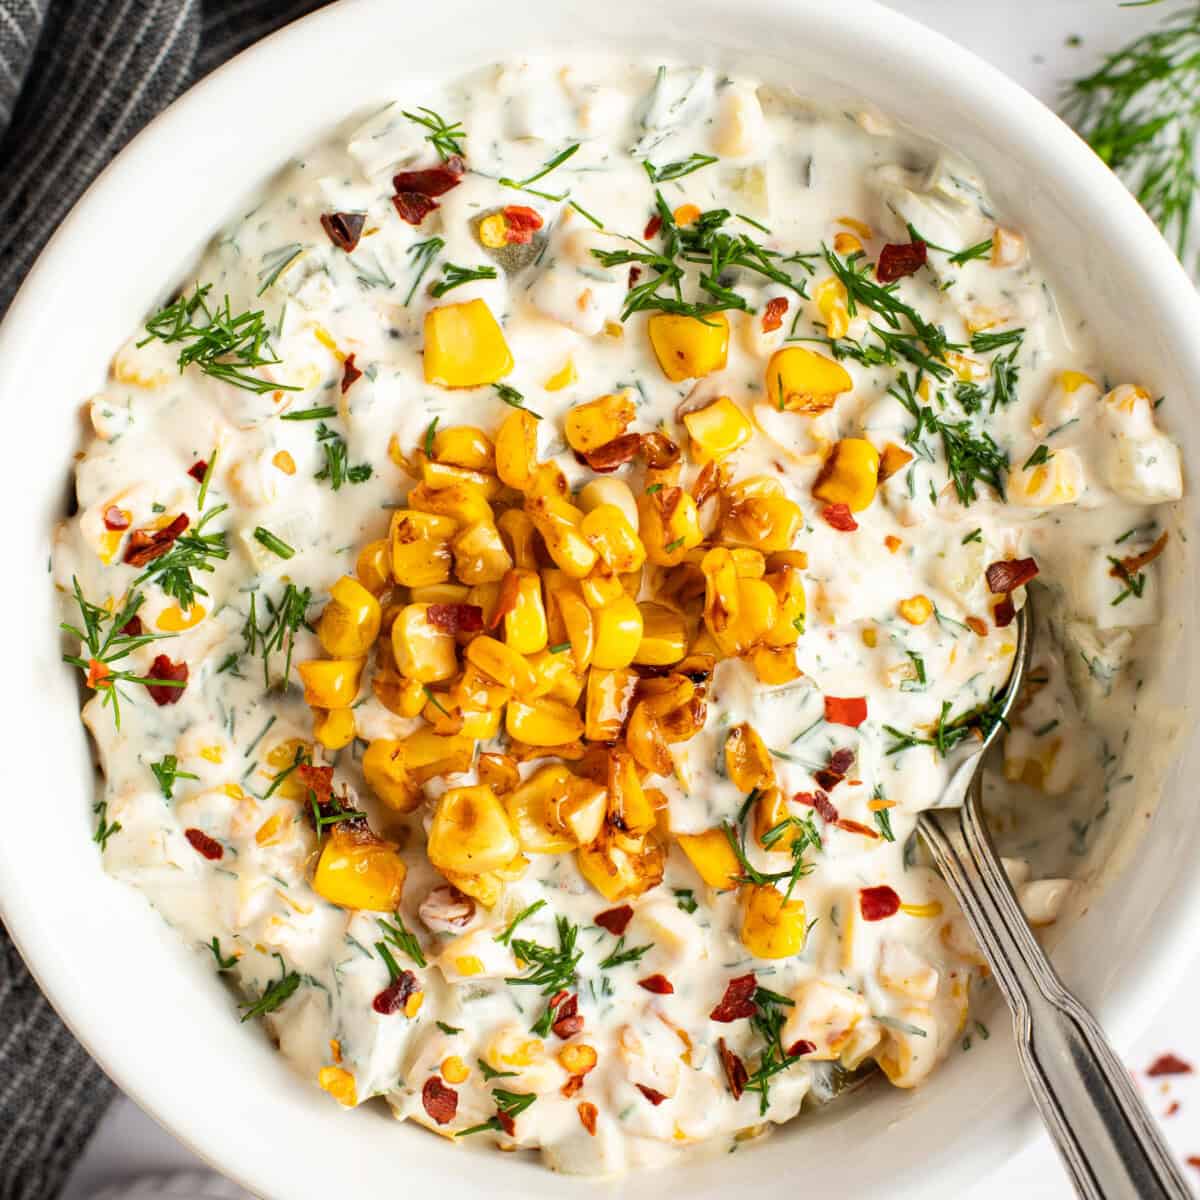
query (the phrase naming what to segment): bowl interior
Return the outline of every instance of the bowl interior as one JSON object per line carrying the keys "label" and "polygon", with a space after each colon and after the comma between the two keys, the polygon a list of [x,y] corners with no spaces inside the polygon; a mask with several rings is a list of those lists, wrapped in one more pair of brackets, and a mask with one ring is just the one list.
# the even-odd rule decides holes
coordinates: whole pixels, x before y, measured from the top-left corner
{"label": "bowl interior", "polygon": [[[130,147],[63,226],[0,330],[0,391],[21,406],[19,453],[12,454],[2,487],[19,521],[9,528],[9,560],[20,583],[1,598],[6,623],[33,651],[9,656],[19,685],[7,688],[10,788],[37,817],[12,823],[0,846],[0,899],[5,920],[59,1011],[124,1088],[200,1152],[264,1197],[336,1195],[351,1180],[362,1198],[436,1185],[451,1172],[457,1189],[500,1197],[561,1194],[564,1186],[530,1160],[449,1145],[373,1110],[345,1115],[289,1071],[258,1028],[238,1025],[230,998],[201,957],[184,948],[137,893],[103,875],[90,834],[93,766],[77,713],[76,683],[59,662],[57,603],[46,575],[49,536],[68,499],[70,457],[80,441],[79,402],[102,383],[112,351],[185,272],[211,234],[289,157],[351,112],[395,96],[419,102],[424,81],[521,54],[603,51],[699,61],[826,99],[863,99],[962,151],[980,167],[1001,210],[1029,235],[1055,281],[1088,317],[1109,362],[1171,401],[1163,416],[1184,445],[1190,478],[1200,478],[1200,433],[1188,404],[1200,381],[1200,307],[1171,253],[1117,182],[1031,98],[952,44],[873,4],[830,6],[804,0],[744,0],[733,11],[724,0],[609,0],[602,6],[525,0],[518,15],[471,0],[444,0],[419,12],[386,0],[347,0],[275,37],[205,81]],[[967,1182],[1013,1152],[1033,1124],[1003,1018],[996,1014],[992,1038],[948,1063],[927,1087],[909,1094],[878,1086],[737,1154],[593,1187],[635,1198],[669,1187],[697,1198],[721,1196],[750,1178],[764,1197],[789,1194],[795,1168],[816,1192],[898,1197]],[[1200,824],[1183,782],[1200,766],[1195,739],[1184,738],[1170,763],[1162,805],[1142,795],[1109,860],[1121,883],[1093,896],[1055,951],[1062,974],[1100,1014],[1119,1043],[1135,1035],[1194,948],[1200,899],[1188,872]],[[1196,567],[1188,560],[1164,625],[1173,665],[1163,682],[1164,720],[1186,728],[1196,665],[1191,608]],[[1195,529],[1194,501],[1179,519]]]}

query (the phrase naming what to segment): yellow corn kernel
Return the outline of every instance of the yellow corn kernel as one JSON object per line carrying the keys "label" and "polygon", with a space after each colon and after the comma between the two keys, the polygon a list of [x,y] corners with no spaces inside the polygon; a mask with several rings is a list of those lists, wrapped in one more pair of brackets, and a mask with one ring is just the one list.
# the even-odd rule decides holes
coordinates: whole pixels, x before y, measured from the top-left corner
{"label": "yellow corn kernel", "polygon": [[513,360],[501,329],[483,300],[475,299],[467,302],[436,307],[427,312],[424,324],[424,377],[426,382],[449,388],[470,388],[494,383],[512,370]]}
{"label": "yellow corn kernel", "polygon": [[838,223],[855,232],[859,237],[865,241],[871,240],[874,235],[872,228],[864,222],[855,218],[843,215],[837,218]]}
{"label": "yellow corn kernel", "polygon": [[499,900],[503,892],[503,883],[494,872],[485,872],[473,875],[444,871],[442,873],[450,884],[488,908],[493,908]]}
{"label": "yellow corn kernel", "polygon": [[287,450],[280,450],[273,456],[272,461],[273,465],[284,474],[290,476],[295,474],[296,470],[296,466],[292,456]]}
{"label": "yellow corn kernel", "polygon": [[683,561],[689,551],[704,541],[695,500],[678,486],[664,486],[660,491],[638,496],[639,530],[649,563],[658,566],[674,566]]}
{"label": "yellow corn kernel", "polygon": [[880,458],[878,473],[878,482],[882,483],[896,474],[914,459],[913,453],[889,441],[885,446]]}
{"label": "yellow corn kernel", "polygon": [[872,649],[876,648],[878,641],[878,632],[876,627],[872,625],[868,625],[861,631],[861,639],[864,645]]}
{"label": "yellow corn kernel", "polygon": [[520,783],[519,769],[516,762],[511,756],[497,753],[481,753],[477,763],[477,774],[481,783],[491,787],[497,795],[503,795],[510,791]]}
{"label": "yellow corn kernel", "polygon": [[568,358],[564,365],[544,382],[543,389],[549,392],[557,392],[577,381],[577,374],[573,359]]}
{"label": "yellow corn kernel", "polygon": [[596,841],[577,850],[577,863],[584,878],[610,903],[641,894],[661,883],[664,871],[664,856],[661,848],[652,837],[632,838],[606,832]]}
{"label": "yellow corn kernel", "polygon": [[762,683],[773,686],[791,682],[801,677],[803,673],[796,661],[794,645],[776,646],[759,646],[752,651],[750,661],[757,680]]}
{"label": "yellow corn kernel", "polygon": [[627,393],[604,395],[595,400],[575,406],[567,413],[564,424],[565,437],[571,448],[580,453],[587,453],[607,444],[623,433],[636,415],[635,405]]}
{"label": "yellow corn kernel", "polygon": [[525,658],[510,647],[490,637],[482,636],[473,639],[467,646],[466,656],[481,672],[518,695],[528,695],[533,689],[536,682],[533,670]]}
{"label": "yellow corn kernel", "polygon": [[786,829],[767,844],[767,835],[787,820],[790,814],[779,787],[770,787],[763,791],[755,802],[754,809],[754,835],[759,845],[766,849],[779,852],[790,852],[793,841],[797,835]]}
{"label": "yellow corn kernel", "polygon": [[497,520],[496,524],[508,550],[512,564],[519,568],[534,570],[538,568],[538,558],[536,548],[536,530],[527,513],[520,509],[509,509],[502,513]]}
{"label": "yellow corn kernel", "polygon": [[304,687],[305,701],[314,708],[350,708],[357,694],[363,667],[363,659],[347,660],[312,660],[298,664],[297,669]]}
{"label": "yellow corn kernel", "polygon": [[583,515],[569,500],[570,488],[565,475],[559,466],[553,461],[535,463],[526,492],[526,500],[538,497],[546,498],[551,510],[561,516],[567,517],[575,524]]}
{"label": "yellow corn kernel", "polygon": [[497,212],[489,215],[480,220],[478,228],[478,236],[482,245],[491,249],[498,249],[508,245],[507,231],[508,225],[507,220],[502,212]]}
{"label": "yellow corn kernel", "polygon": [[807,925],[806,907],[802,899],[787,900],[773,885],[766,885],[748,887],[740,933],[741,941],[748,951],[757,958],[772,959],[791,957],[802,952],[806,941]]}
{"label": "yellow corn kernel", "polygon": [[560,1049],[557,1056],[560,1064],[571,1076],[585,1075],[597,1065],[598,1057],[595,1048],[584,1042],[570,1042]]}
{"label": "yellow corn kernel", "polygon": [[647,602],[639,604],[643,622],[642,637],[634,656],[633,662],[644,665],[661,666],[673,664],[683,659],[687,651],[688,641],[688,627],[686,619],[680,614],[662,605]]}
{"label": "yellow corn kernel", "polygon": [[497,431],[495,441],[495,461],[497,474],[503,483],[519,491],[524,491],[532,480],[537,463],[537,419],[526,410],[513,408],[504,418]]}
{"label": "yellow corn kernel", "polygon": [[868,440],[856,438],[844,438],[835,443],[829,453],[813,486],[813,495],[828,504],[844,503],[854,512],[861,512],[870,505],[876,493],[880,462],[879,453]]}
{"label": "yellow corn kernel", "polygon": [[450,1055],[442,1062],[440,1070],[443,1078],[448,1084],[460,1084],[466,1081],[470,1074],[470,1070],[462,1058],[456,1055]]}
{"label": "yellow corn kernel", "polygon": [[422,1007],[424,999],[424,991],[417,991],[410,994],[405,1003],[404,1008],[405,1016],[411,1019],[415,1017]]}
{"label": "yellow corn kernel", "polygon": [[[438,493],[457,487],[480,494],[487,500],[492,500],[499,494],[501,485],[497,478],[488,470],[481,470],[438,459],[424,459],[421,466],[421,479],[427,492]],[[429,511],[442,511],[432,507]]]}
{"label": "yellow corn kernel", "polygon": [[500,709],[492,710],[465,710],[462,714],[462,723],[458,733],[475,740],[485,741],[495,737],[499,734],[501,717]]}
{"label": "yellow corn kernel", "polygon": [[943,907],[940,901],[935,900],[920,904],[906,903],[900,904],[900,910],[910,916],[923,919],[935,919],[943,914]]}
{"label": "yellow corn kernel", "polygon": [[503,798],[504,806],[519,841],[521,850],[526,853],[553,854],[565,853],[576,848],[577,842],[557,821],[555,813],[557,800],[565,795],[571,775],[565,766],[555,764],[543,768]]}
{"label": "yellow corn kernel", "polygon": [[423,482],[409,492],[407,503],[410,509],[451,518],[461,527],[492,520],[492,511],[484,492],[478,487],[460,482],[437,488]]}
{"label": "yellow corn kernel", "polygon": [[677,207],[672,214],[676,225],[682,227],[692,224],[698,220],[701,214],[700,208],[694,204],[687,203]]}
{"label": "yellow corn kernel", "polygon": [[677,838],[678,843],[704,882],[709,886],[722,890],[735,887],[742,868],[723,828],[713,828],[698,834],[680,834]]}
{"label": "yellow corn kernel", "polygon": [[649,833],[655,827],[656,819],[654,806],[642,786],[636,762],[627,750],[617,747],[609,751],[607,773],[607,813],[610,824],[615,828],[635,837]]}
{"label": "yellow corn kernel", "polygon": [[778,604],[778,616],[765,640],[767,646],[777,648],[794,646],[805,628],[806,612],[806,598],[800,569],[792,565],[784,564],[766,574],[763,579],[774,590]]}
{"label": "yellow corn kernel", "polygon": [[519,854],[520,848],[516,834],[501,802],[487,786],[448,789],[439,800],[430,826],[427,851],[430,862],[439,869],[463,874],[487,873],[503,867]]}
{"label": "yellow corn kernel", "polygon": [[546,497],[539,497],[527,502],[527,510],[545,545],[547,552],[557,567],[573,578],[581,578],[587,575],[597,563],[597,554],[580,532],[575,518],[558,513],[556,505],[551,504]]}
{"label": "yellow corn kernel", "polygon": [[353,740],[356,734],[354,711],[349,708],[341,709],[313,709],[313,738],[328,750],[337,750],[343,748]]}
{"label": "yellow corn kernel", "polygon": [[626,593],[619,577],[612,573],[598,568],[586,577],[579,580],[580,594],[590,610],[601,609],[622,599]]}
{"label": "yellow corn kernel", "polygon": [[1082,372],[1072,370],[1068,370],[1061,373],[1058,380],[1060,387],[1069,394],[1085,386],[1097,387],[1093,378]]}
{"label": "yellow corn kernel", "polygon": [[582,595],[568,588],[559,586],[553,592],[547,591],[562,622],[563,634],[570,644],[574,665],[577,671],[583,671],[589,666],[594,650],[594,621],[591,610]]}
{"label": "yellow corn kernel", "polygon": [[746,722],[732,728],[725,741],[724,758],[727,774],[738,789],[745,793],[773,786],[775,782],[774,771],[769,753],[764,743],[752,726]]}
{"label": "yellow corn kernel", "polygon": [[319,1069],[318,1084],[343,1106],[351,1108],[358,1104],[354,1074],[340,1067],[330,1066]]}
{"label": "yellow corn kernel", "polygon": [[350,576],[343,576],[332,586],[330,602],[322,612],[317,631],[322,647],[332,658],[360,658],[366,655],[378,636],[381,622],[381,610],[377,598],[359,582]]}
{"label": "yellow corn kernel", "polygon": [[660,366],[667,378],[673,382],[702,377],[726,367],[729,339],[729,323],[723,311],[706,315],[703,319],[678,314],[656,313],[649,318],[648,330],[652,348]]}
{"label": "yellow corn kernel", "polygon": [[423,683],[430,683],[452,678],[457,672],[458,667],[454,634],[435,626],[429,619],[430,604],[409,604],[403,608],[392,626],[391,643],[396,665],[402,675]]}
{"label": "yellow corn kernel", "polygon": [[768,476],[751,476],[743,479],[726,489],[727,508],[719,530],[721,539],[730,543],[750,546],[764,553],[774,553],[789,550],[796,535],[803,526],[803,515],[798,505],[786,497],[778,481]]}
{"label": "yellow corn kernel", "polygon": [[632,662],[641,642],[643,631],[642,615],[635,601],[622,591],[621,597],[593,612],[595,627],[595,645],[592,657],[593,668],[614,669],[626,667]]}
{"label": "yellow corn kernel", "polygon": [[912,625],[923,625],[933,613],[933,605],[930,599],[923,594],[918,594],[899,601],[897,607],[901,616]]}
{"label": "yellow corn kernel", "polygon": [[472,955],[464,955],[456,958],[454,966],[459,975],[469,976],[480,974],[484,971],[484,964],[478,956]]}
{"label": "yellow corn kernel", "polygon": [[185,613],[176,605],[164,610],[157,619],[155,623],[158,629],[169,632],[181,632],[194,627],[206,616],[206,609],[198,603],[194,603]]}
{"label": "yellow corn kernel", "polygon": [[844,285],[837,277],[829,276],[816,285],[813,292],[813,297],[825,325],[827,336],[832,339],[839,339],[845,337],[849,329],[850,319],[848,308],[848,295]]}
{"label": "yellow corn kernel", "polygon": [[637,570],[643,565],[646,555],[644,547],[635,530],[629,523],[623,511],[615,505],[602,504],[586,514],[580,526],[580,532],[596,552],[601,560],[610,570],[621,573],[629,573]]}
{"label": "yellow corn kernel", "polygon": [[750,420],[729,397],[722,396],[707,406],[685,414],[683,420],[691,439],[691,454],[699,465],[712,460],[720,461],[747,442],[754,431]]}
{"label": "yellow corn kernel", "polygon": [[548,629],[546,612],[543,600],[541,580],[536,572],[525,570],[513,570],[507,577],[506,586],[513,589],[515,596],[511,607],[504,617],[504,643],[521,655],[533,654],[545,648],[548,640]]}
{"label": "yellow corn kernel", "polygon": [[620,738],[631,705],[638,680],[636,673],[625,669],[609,670],[594,668],[588,673],[584,736],[590,741],[613,742]]}
{"label": "yellow corn kernel", "polygon": [[834,235],[833,244],[835,252],[842,257],[848,257],[854,253],[865,253],[863,244],[859,238],[852,234],[841,231]]}
{"label": "yellow corn kernel", "polygon": [[257,830],[255,834],[255,840],[258,845],[263,846],[276,844],[282,840],[285,825],[289,823],[287,816],[282,812],[276,812],[264,822]]}
{"label": "yellow corn kernel", "polygon": [[443,582],[450,578],[452,562],[450,543],[459,528],[458,523],[450,517],[426,513],[407,508],[398,510],[393,514],[389,538],[392,557],[392,573],[396,582],[409,587],[417,587]]}
{"label": "yellow corn kernel", "polygon": [[361,584],[371,593],[377,597],[387,590],[391,583],[391,548],[387,539],[378,539],[365,544],[356,558],[355,572]]}
{"label": "yellow corn kernel", "polygon": [[451,426],[436,431],[433,444],[433,456],[437,463],[444,464],[486,474],[493,473],[495,466],[494,448],[490,438],[481,429],[470,426]]}
{"label": "yellow corn kernel", "polygon": [[512,567],[513,562],[498,529],[489,519],[480,521],[463,530],[451,543],[455,566],[455,572],[459,579],[472,586],[499,582]]}
{"label": "yellow corn kernel", "polygon": [[325,840],[312,882],[313,889],[326,900],[340,907],[356,910],[391,912],[399,906],[406,874],[406,867],[395,845],[381,840],[366,831],[349,831],[340,824],[333,826]]}
{"label": "yellow corn kernel", "polygon": [[765,393],[769,404],[778,409],[814,415],[831,408],[839,395],[850,390],[853,384],[850,376],[840,364],[822,354],[797,346],[789,346],[775,352],[769,361],[765,377]]}
{"label": "yellow corn kernel", "polygon": [[510,701],[505,710],[505,728],[510,736],[533,746],[552,747],[565,745],[578,739],[583,734],[583,722],[575,707],[560,701],[544,698],[528,703],[517,700]]}
{"label": "yellow corn kernel", "polygon": [[571,656],[564,651],[554,652],[547,649],[530,656],[529,663],[536,680],[534,688],[521,699],[530,700],[548,698],[570,705],[576,704],[583,690],[583,675],[575,670]]}
{"label": "yellow corn kernel", "polygon": [[722,654],[730,657],[745,654],[766,640],[779,622],[779,604],[773,589],[765,580],[739,579],[737,583],[737,616],[729,622],[724,630],[719,631],[706,621],[709,630]]}

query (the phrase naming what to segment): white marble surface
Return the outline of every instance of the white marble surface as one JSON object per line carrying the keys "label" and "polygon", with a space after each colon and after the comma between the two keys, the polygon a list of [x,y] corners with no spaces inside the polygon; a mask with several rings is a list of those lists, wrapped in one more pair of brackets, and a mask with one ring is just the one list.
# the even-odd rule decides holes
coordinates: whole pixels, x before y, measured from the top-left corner
{"label": "white marble surface", "polygon": [[[1116,0],[893,0],[892,5],[946,34],[993,62],[1052,106],[1062,79],[1088,70],[1104,50],[1115,48],[1158,16],[1143,9],[1118,7]],[[1175,1150],[1183,1157],[1200,1154],[1200,1084],[1196,1076],[1179,1076],[1166,1080],[1147,1080],[1144,1071],[1157,1056],[1168,1051],[1200,1063],[1200,1035],[1193,1016],[1196,995],[1200,993],[1200,962],[1127,1060]],[[64,1191],[63,1200],[92,1200],[102,1188],[146,1174],[194,1168],[200,1165],[192,1154],[127,1100],[121,1099],[112,1108]],[[1043,1140],[1010,1163],[1005,1170],[974,1188],[963,1200],[1007,1200],[1014,1196],[1037,1200],[1070,1196],[1070,1189],[1049,1143]],[[1190,1172],[1200,1187],[1200,1169]]]}

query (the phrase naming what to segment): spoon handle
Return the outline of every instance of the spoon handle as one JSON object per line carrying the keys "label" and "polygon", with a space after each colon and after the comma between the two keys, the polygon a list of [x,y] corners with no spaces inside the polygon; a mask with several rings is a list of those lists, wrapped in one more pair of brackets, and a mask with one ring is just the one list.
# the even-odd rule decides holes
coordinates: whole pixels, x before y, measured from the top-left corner
{"label": "spoon handle", "polygon": [[962,808],[930,810],[921,815],[918,827],[946,881],[959,902],[1013,1014],[1018,1055],[1033,1097],[1078,1193],[1089,1200],[1187,1200],[1192,1194],[1138,1095],[1129,1074],[1108,1043],[1098,1023],[1061,982],[1027,924],[981,816],[978,777]]}

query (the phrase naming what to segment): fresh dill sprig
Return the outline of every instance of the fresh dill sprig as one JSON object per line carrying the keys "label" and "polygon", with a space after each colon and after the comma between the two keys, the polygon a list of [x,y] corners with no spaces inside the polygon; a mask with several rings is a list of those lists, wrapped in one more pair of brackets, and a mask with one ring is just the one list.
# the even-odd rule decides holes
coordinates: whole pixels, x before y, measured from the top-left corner
{"label": "fresh dill sprig", "polygon": [[188,365],[195,365],[204,373],[240,388],[259,394],[275,391],[298,391],[299,387],[275,382],[252,373],[254,368],[281,363],[269,343],[270,330],[261,309],[233,315],[228,294],[220,305],[210,308],[206,300],[212,284],[197,286],[191,297],[181,296],[146,321],[147,337],[136,343],[140,347],[156,339],[168,344],[181,344],[177,362],[181,373]]}
{"label": "fresh dill sprig", "polygon": [[965,739],[975,736],[985,739],[999,724],[1007,728],[1007,723],[1001,715],[1004,701],[1003,694],[993,692],[983,704],[954,717],[950,718],[951,702],[943,702],[938,720],[930,736],[925,737],[915,733],[905,733],[888,724],[882,727],[894,740],[885,752],[888,757],[919,745],[931,746],[944,758]]}
{"label": "fresh dill sprig", "polygon": [[694,152],[686,160],[669,163],[657,168],[648,160],[643,160],[643,166],[651,182],[656,184],[681,178],[719,161],[718,157]]}
{"label": "fresh dill sprig", "polygon": [[367,463],[350,465],[348,459],[348,448],[345,439],[322,423],[317,426],[316,437],[325,455],[325,465],[313,476],[318,480],[328,480],[332,489],[336,492],[344,483],[359,484],[371,478],[374,469]]}
{"label": "fresh dill sprig", "polygon": [[265,597],[268,621],[264,627],[259,626],[257,593],[252,593],[248,616],[242,630],[244,653],[263,658],[264,690],[271,690],[270,662],[273,655],[282,649],[286,649],[285,666],[281,682],[286,685],[290,672],[295,637],[301,626],[312,629],[307,620],[307,611],[313,602],[311,588],[298,589],[289,581],[279,601],[273,601],[269,596]]}
{"label": "fresh dill sprig", "polygon": [[932,242],[917,231],[911,222],[907,222],[908,233],[912,241],[924,243],[928,248],[946,254],[952,264],[960,267],[965,265],[969,262],[987,257],[991,254],[994,240],[992,236],[977,243],[958,251],[953,250]]}
{"label": "fresh dill sprig", "polygon": [[218,972],[228,971],[237,965],[238,959],[235,954],[227,957],[222,954],[218,937],[214,935],[207,947],[213,955],[216,962]]}
{"label": "fresh dill sprig", "polygon": [[166,754],[160,761],[149,764],[150,769],[158,783],[165,800],[169,801],[173,800],[173,791],[176,781],[180,779],[197,780],[200,776],[179,769],[177,756],[173,754]]}
{"label": "fresh dill sprig", "polygon": [[396,912],[393,924],[378,918],[378,924],[384,932],[386,941],[401,951],[419,967],[426,967],[427,963],[420,944],[415,935],[407,929],[400,915]]}
{"label": "fresh dill sprig", "polygon": [[443,267],[444,274],[442,279],[430,289],[432,295],[437,298],[466,283],[478,280],[491,280],[497,278],[497,270],[494,266],[463,267],[447,262]]}
{"label": "fresh dill sprig", "polygon": [[243,1023],[253,1018],[275,1011],[297,990],[301,982],[301,976],[296,972],[287,970],[283,957],[277,953],[273,956],[278,960],[281,974],[280,978],[270,985],[256,1002],[240,1005],[245,1010],[241,1018]]}
{"label": "fresh dill sprig", "polygon": [[439,114],[433,110],[419,105],[417,114],[403,109],[403,116],[412,122],[430,131],[425,138],[437,152],[442,161],[446,161],[453,156],[462,156],[464,152],[461,142],[467,135],[460,121],[448,122]]}
{"label": "fresh dill sprig", "polygon": [[462,1137],[485,1131],[505,1131],[505,1121],[511,1127],[512,1122],[538,1099],[537,1093],[517,1093],[496,1087],[491,1094],[497,1105],[498,1114],[487,1121],[457,1132],[455,1137]]}
{"label": "fresh dill sprig", "polygon": [[540,987],[543,995],[551,995],[573,983],[582,952],[576,946],[579,929],[564,916],[559,915],[556,919],[558,947],[549,947],[523,939],[514,939],[509,942],[514,955],[532,968],[529,974],[519,977],[510,977],[505,980],[508,985]]}
{"label": "fresh dill sprig", "polygon": [[625,948],[625,937],[621,934],[615,947],[599,964],[600,969],[608,969],[631,963],[638,963],[653,947],[653,943],[635,947]]}
{"label": "fresh dill sprig", "polygon": [[505,945],[509,945],[516,928],[524,921],[533,915],[546,905],[545,899],[539,899],[518,913],[501,933],[494,937],[495,942]]}
{"label": "fresh dill sprig", "polygon": [[412,255],[415,274],[409,291],[404,300],[404,306],[408,306],[421,282],[439,253],[445,246],[445,239],[435,236],[409,246],[406,253]]}
{"label": "fresh dill sprig", "polygon": [[97,823],[92,841],[100,847],[101,852],[106,850],[109,839],[123,829],[119,821],[109,823],[107,817],[107,801],[100,801],[93,805],[93,811],[97,816]]}
{"label": "fresh dill sprig", "polygon": [[145,571],[134,580],[133,587],[148,581],[157,584],[164,593],[176,600],[181,610],[189,610],[194,604],[196,595],[208,595],[207,591],[196,582],[192,575],[193,571],[213,572],[215,568],[213,560],[226,560],[229,555],[225,531],[205,534],[204,529],[211,520],[228,509],[228,504],[220,504],[203,513],[194,528],[183,533],[173,542],[169,551],[151,562]]}
{"label": "fresh dill sprig", "polygon": [[769,1088],[771,1080],[800,1060],[801,1055],[791,1055],[781,1042],[785,1019],[782,1009],[794,1005],[794,1000],[759,986],[754,993],[756,1012],[750,1019],[751,1028],[763,1041],[757,1068],[749,1074],[744,1086],[745,1091],[759,1093],[760,1114],[766,1114],[769,1104]]}
{"label": "fresh dill sprig", "polygon": [[546,162],[538,171],[522,180],[517,180],[507,177],[501,177],[498,181],[501,186],[522,191],[552,201],[560,201],[567,198],[568,192],[557,194],[538,190],[529,186],[545,177],[577,153],[581,144],[576,143],[569,146]]}

